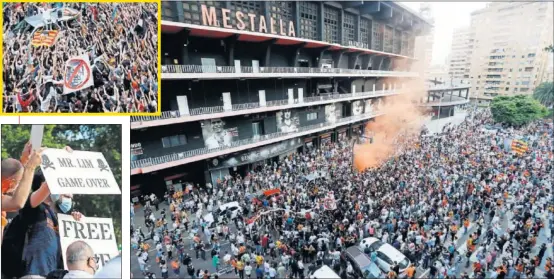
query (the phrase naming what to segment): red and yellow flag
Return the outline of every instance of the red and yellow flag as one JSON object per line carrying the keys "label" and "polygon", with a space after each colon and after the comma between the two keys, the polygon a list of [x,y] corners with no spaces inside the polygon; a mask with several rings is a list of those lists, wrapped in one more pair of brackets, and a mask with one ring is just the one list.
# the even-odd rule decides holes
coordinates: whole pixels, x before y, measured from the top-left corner
{"label": "red and yellow flag", "polygon": [[59,32],[60,31],[54,30],[49,30],[44,31],[40,30],[34,33],[31,44],[36,47],[42,46],[46,46],[50,47],[50,46],[54,45],[57,36]]}
{"label": "red and yellow flag", "polygon": [[523,154],[529,150],[528,146],[526,142],[519,140],[513,140],[511,145],[511,149],[517,153],[519,155]]}

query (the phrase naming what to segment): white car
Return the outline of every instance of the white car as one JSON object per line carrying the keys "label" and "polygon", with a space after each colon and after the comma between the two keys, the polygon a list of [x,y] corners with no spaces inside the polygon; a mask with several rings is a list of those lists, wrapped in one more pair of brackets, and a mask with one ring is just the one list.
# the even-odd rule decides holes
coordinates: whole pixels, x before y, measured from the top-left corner
{"label": "white car", "polygon": [[239,203],[235,201],[236,202],[230,202],[222,205],[217,209],[216,210],[216,214],[218,217],[218,222],[222,221],[224,217],[229,216],[227,215],[228,213],[226,212],[230,212],[230,219],[233,220],[242,214],[243,210],[239,204]]}
{"label": "white car", "polygon": [[409,267],[411,263],[409,259],[403,254],[391,245],[383,242],[377,238],[373,237],[363,238],[358,247],[364,252],[367,247],[371,252],[376,251],[377,255],[377,265],[386,273],[390,272],[390,268],[395,261],[399,266],[399,276],[404,278],[405,274],[405,270]]}

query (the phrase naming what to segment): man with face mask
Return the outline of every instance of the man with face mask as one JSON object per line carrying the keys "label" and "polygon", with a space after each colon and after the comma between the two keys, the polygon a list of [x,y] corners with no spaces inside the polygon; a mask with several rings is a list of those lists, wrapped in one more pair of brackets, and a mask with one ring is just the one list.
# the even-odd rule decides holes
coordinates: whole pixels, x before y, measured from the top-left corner
{"label": "man with face mask", "polygon": [[92,249],[86,242],[82,241],[75,241],[68,246],[66,252],[66,262],[68,269],[68,273],[63,277],[64,279],[79,278],[92,278],[98,269],[98,257],[95,256]]}

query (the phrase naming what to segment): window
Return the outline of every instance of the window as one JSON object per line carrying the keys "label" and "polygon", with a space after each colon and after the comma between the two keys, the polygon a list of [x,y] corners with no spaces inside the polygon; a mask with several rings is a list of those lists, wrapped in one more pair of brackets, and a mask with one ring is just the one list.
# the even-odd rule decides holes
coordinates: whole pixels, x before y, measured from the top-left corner
{"label": "window", "polygon": [[307,121],[312,121],[317,119],[318,113],[316,112],[311,112],[307,114]]}
{"label": "window", "polygon": [[318,11],[319,3],[314,3],[305,1],[297,2],[300,8],[300,36],[304,38],[316,40],[320,40],[317,29],[318,25]]}
{"label": "window", "polygon": [[339,33],[340,23],[341,19],[338,10],[332,7],[324,6],[324,21],[323,25],[324,31],[323,37],[324,35],[323,41],[331,43],[340,43]]}
{"label": "window", "polygon": [[355,27],[357,23],[357,18],[353,15],[348,13],[344,13],[343,26],[343,44],[348,44],[351,40],[353,43],[356,39],[355,32]]}
{"label": "window", "polygon": [[186,135],[182,134],[180,135],[178,135],[170,136],[162,138],[162,142],[163,148],[168,148],[172,147],[181,146],[187,144],[187,140]]}

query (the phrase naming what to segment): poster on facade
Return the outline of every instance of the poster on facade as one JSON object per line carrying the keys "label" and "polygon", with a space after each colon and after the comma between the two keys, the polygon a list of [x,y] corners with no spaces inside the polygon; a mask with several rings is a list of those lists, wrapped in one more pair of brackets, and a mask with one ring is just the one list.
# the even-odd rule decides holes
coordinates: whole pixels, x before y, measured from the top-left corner
{"label": "poster on facade", "polygon": [[77,241],[82,241],[88,244],[93,250],[95,257],[99,259],[98,264],[100,268],[112,258],[116,257],[119,254],[113,222],[112,218],[105,218],[83,217],[78,221],[75,220],[72,215],[64,214],[58,214],[58,219],[60,240],[65,269],[67,269],[67,247]]}
{"label": "poster on facade", "polygon": [[225,128],[225,122],[220,119],[213,119],[209,120],[205,120],[201,122],[202,133],[204,140],[205,145],[208,149],[221,148],[219,147],[231,146],[231,144],[238,136],[238,130],[236,127],[230,128]]}
{"label": "poster on facade", "polygon": [[141,143],[132,143],[130,144],[131,150],[131,160],[133,161],[138,160],[143,153],[143,149],[142,148]]}
{"label": "poster on facade", "polygon": [[326,122],[331,123],[336,123],[337,118],[336,109],[336,105],[334,104],[329,104],[325,106],[325,117]]}
{"label": "poster on facade", "polygon": [[355,116],[363,114],[364,109],[362,101],[358,100],[353,102],[352,103],[352,115]]}
{"label": "poster on facade", "polygon": [[62,149],[47,149],[42,152],[41,170],[48,184],[49,189],[52,194],[121,194],[118,184],[102,152],[74,151],[70,153]]}
{"label": "poster on facade", "polygon": [[365,114],[369,114],[373,113],[372,103],[372,99],[367,99],[366,101],[365,99],[365,103],[364,112]]}
{"label": "poster on facade", "polygon": [[298,115],[294,112],[290,110],[283,110],[285,111],[280,111],[276,113],[276,118],[277,128],[279,132],[288,133],[292,132],[296,132],[298,131],[299,123],[299,119]]}

